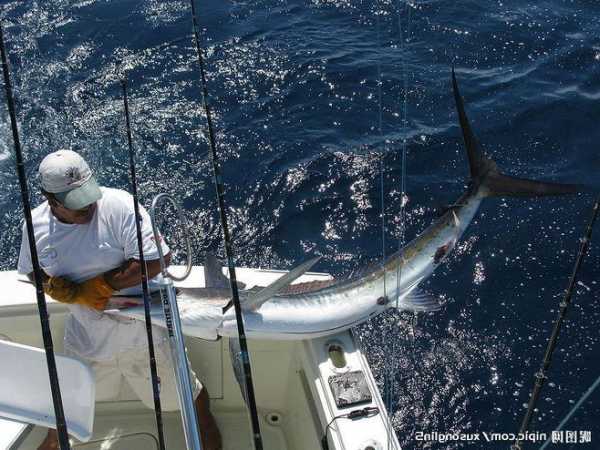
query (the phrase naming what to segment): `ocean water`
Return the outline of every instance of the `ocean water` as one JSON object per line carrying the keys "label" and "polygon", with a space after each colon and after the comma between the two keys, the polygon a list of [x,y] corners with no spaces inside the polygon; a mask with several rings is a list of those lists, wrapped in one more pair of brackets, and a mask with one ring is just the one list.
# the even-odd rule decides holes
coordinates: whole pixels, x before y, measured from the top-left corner
{"label": "ocean water", "polygon": [[[468,180],[468,169],[451,91],[450,70],[454,63],[470,120],[484,148],[508,175],[600,186],[598,146],[600,111],[600,3],[591,1],[541,0],[536,2],[455,0],[373,1],[340,0],[286,1],[212,1],[197,3],[206,57],[209,93],[226,187],[226,198],[238,265],[289,268],[312,255],[323,255],[317,269],[341,277],[379,259],[419,233],[462,193]],[[169,192],[180,199],[191,222],[195,263],[201,263],[206,252],[223,252],[212,183],[204,114],[200,103],[199,74],[191,36],[191,21],[188,1],[23,0],[0,2],[11,63],[22,140],[35,203],[41,200],[34,181],[37,166],[45,154],[64,146],[81,152],[95,169],[101,184],[127,188],[128,165],[119,75],[128,73],[141,196],[146,204],[159,192]],[[406,449],[460,449],[467,443],[418,441],[417,432],[516,433],[572,266],[594,197],[588,193],[558,199],[487,199],[456,251],[425,285],[425,289],[445,301],[442,310],[427,315],[391,312],[357,328],[381,389],[389,403],[398,438]],[[600,373],[600,306],[598,302],[600,251],[593,240],[531,429],[549,433]],[[7,111],[0,109],[0,268],[15,268],[22,216]],[[600,441],[600,392],[596,392],[565,429],[591,432],[592,443],[564,444],[550,448],[595,449]],[[178,260],[184,257],[180,233],[164,224]],[[479,448],[508,448],[508,442],[480,443]],[[401,191],[404,182],[408,199],[403,217]]]}

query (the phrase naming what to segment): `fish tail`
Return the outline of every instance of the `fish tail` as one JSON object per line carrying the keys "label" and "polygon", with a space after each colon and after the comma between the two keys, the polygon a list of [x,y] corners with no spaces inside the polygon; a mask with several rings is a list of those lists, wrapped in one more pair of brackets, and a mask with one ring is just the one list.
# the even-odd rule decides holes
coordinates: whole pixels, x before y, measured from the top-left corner
{"label": "fish tail", "polygon": [[469,162],[471,182],[473,188],[483,196],[524,196],[528,197],[566,195],[588,190],[584,185],[543,182],[504,175],[499,171],[495,162],[485,154],[472,130],[464,107],[464,103],[459,91],[454,69],[452,67],[452,78],[455,101]]}

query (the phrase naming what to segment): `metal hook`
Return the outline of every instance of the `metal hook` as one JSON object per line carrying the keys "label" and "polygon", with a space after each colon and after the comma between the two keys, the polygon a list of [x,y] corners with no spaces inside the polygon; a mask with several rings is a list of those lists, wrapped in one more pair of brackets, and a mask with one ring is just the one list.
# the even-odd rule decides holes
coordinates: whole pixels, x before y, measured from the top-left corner
{"label": "metal hook", "polygon": [[[182,281],[186,279],[191,272],[192,266],[192,251],[188,227],[182,209],[172,196],[166,193],[161,193],[153,198],[150,210],[150,215],[153,232],[158,251],[161,270],[164,277],[170,278],[176,281]],[[165,200],[171,203],[177,211],[185,237],[187,252],[187,261],[186,270],[183,276],[176,276],[169,272],[164,261],[164,255],[160,243],[160,237],[156,223],[156,209],[159,203],[164,200]]]}

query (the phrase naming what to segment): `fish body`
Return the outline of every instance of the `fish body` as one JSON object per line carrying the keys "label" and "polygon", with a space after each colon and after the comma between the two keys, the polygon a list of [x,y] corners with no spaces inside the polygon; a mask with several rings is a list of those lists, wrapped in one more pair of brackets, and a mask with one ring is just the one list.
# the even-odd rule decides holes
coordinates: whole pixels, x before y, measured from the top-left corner
{"label": "fish body", "polygon": [[[385,264],[378,264],[361,277],[337,281],[329,286],[302,293],[278,294],[265,303],[256,311],[248,311],[243,314],[246,333],[250,337],[266,339],[275,334],[280,339],[292,339],[313,338],[335,333],[359,324],[393,306],[401,310],[428,311],[438,309],[440,305],[435,299],[418,291],[418,285],[440,265],[455,246],[474,217],[483,199],[479,190],[465,194],[457,205],[452,207],[405,247],[387,258]],[[217,333],[223,336],[237,336],[237,331],[234,311],[228,311]]]}
{"label": "fish body", "polygon": [[[441,306],[434,298],[420,292],[418,287],[444,260],[453,249],[475,216],[482,201],[489,196],[539,196],[572,194],[580,191],[582,186],[525,180],[501,174],[493,161],[486,156],[471,129],[453,69],[452,74],[453,91],[470,167],[470,181],[465,192],[446,212],[403,248],[388,257],[384,263],[376,264],[355,277],[327,282],[310,283],[289,286],[286,290],[281,288],[268,300],[259,302],[258,308],[244,307],[244,302],[253,292],[241,291],[241,303],[244,310],[245,333],[248,337],[262,339],[308,339],[336,333],[361,323],[391,307],[415,311],[433,311]],[[210,336],[238,336],[234,308],[218,311],[218,306],[210,307],[210,299],[227,302],[231,293],[225,288],[223,277],[217,276],[213,283],[208,276],[206,289],[199,289],[194,293],[183,290],[178,302],[184,333],[206,338],[206,327],[211,328]],[[153,306],[153,324],[155,319],[160,323],[161,315]],[[222,272],[213,268],[205,269],[205,274]],[[122,310],[116,313],[131,316],[132,311]],[[138,311],[135,316],[143,318],[143,311]]]}

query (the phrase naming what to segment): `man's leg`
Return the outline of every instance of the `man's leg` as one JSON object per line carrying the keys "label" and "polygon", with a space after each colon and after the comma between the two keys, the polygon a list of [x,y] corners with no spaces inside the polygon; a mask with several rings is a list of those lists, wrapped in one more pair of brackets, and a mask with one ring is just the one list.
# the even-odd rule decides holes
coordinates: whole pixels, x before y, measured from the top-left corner
{"label": "man's leg", "polygon": [[214,417],[210,411],[210,402],[207,390],[203,387],[200,392],[195,401],[197,417],[202,443],[203,450],[222,450],[222,438]]}
{"label": "man's leg", "polygon": [[37,450],[59,450],[58,435],[56,430],[52,429],[48,429],[48,432],[44,440],[40,445]]}
{"label": "man's leg", "polygon": [[[154,409],[154,404],[147,349],[137,349],[119,354],[119,366],[123,375],[143,404],[150,409]],[[222,450],[221,436],[215,420],[209,409],[209,397],[207,391],[202,385],[192,369],[190,375],[195,403],[198,423],[203,446],[203,450]],[[175,379],[168,342],[166,340],[155,345],[155,350],[158,374],[160,381],[160,393],[161,407],[164,412],[173,411],[179,411],[179,405]]]}

